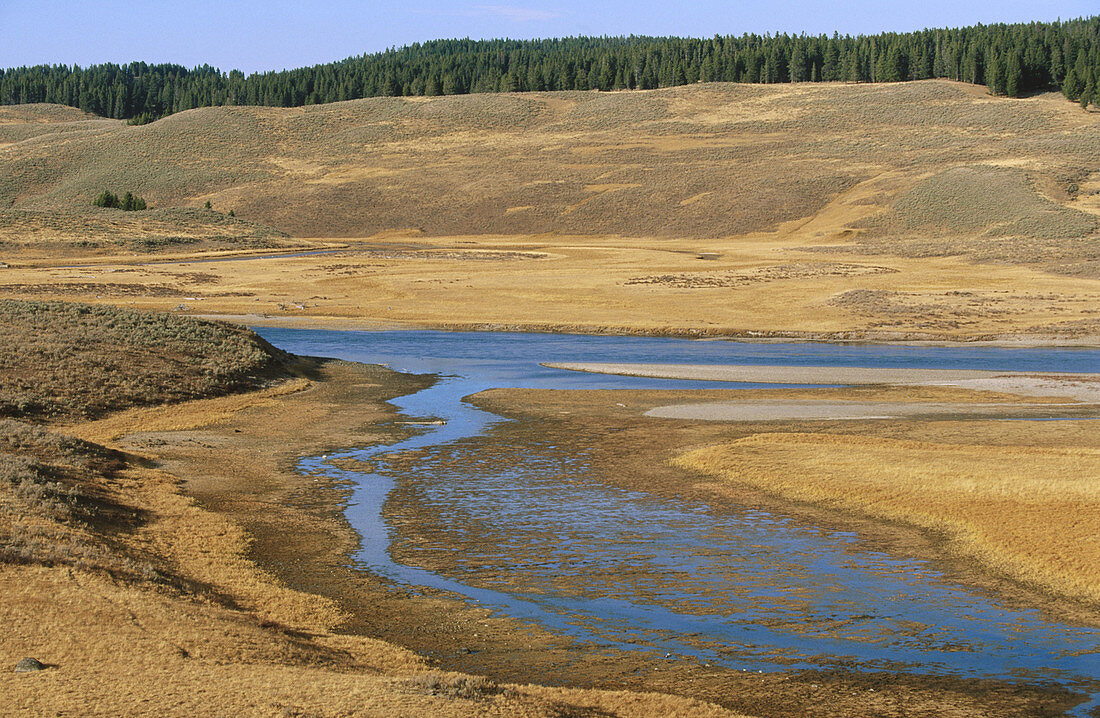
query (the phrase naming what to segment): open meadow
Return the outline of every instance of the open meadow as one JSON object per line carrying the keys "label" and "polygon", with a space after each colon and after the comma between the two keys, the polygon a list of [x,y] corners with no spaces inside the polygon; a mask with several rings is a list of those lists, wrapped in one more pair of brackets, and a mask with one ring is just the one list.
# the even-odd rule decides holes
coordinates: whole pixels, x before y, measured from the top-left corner
{"label": "open meadow", "polygon": [[[890,339],[985,339],[1018,337],[1047,342],[1087,341],[1097,334],[1100,209],[1100,116],[1051,93],[1017,100],[990,96],[981,88],[943,80],[885,85],[701,85],[642,92],[581,92],[371,99],[300,108],[211,108],[188,111],[142,127],[96,119],[54,105],[5,108],[0,118],[0,247],[0,296],[70,299],[264,319],[370,325],[552,329],[564,331]],[[155,209],[132,213],[91,207],[94,197],[108,189],[141,194]],[[252,254],[274,250],[331,252],[291,258],[194,264],[199,256]]]}

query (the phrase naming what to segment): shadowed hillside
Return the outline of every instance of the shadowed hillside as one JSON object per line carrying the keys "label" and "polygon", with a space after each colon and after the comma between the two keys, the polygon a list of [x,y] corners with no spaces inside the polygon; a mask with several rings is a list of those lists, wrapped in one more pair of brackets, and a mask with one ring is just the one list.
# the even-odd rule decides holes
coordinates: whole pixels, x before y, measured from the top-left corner
{"label": "shadowed hillside", "polygon": [[[1100,157],[1100,118],[1052,94],[1021,100],[990,97],[978,88],[942,81],[884,85],[704,85],[643,92],[578,92],[370,99],[294,109],[229,107],[191,110],[145,126],[74,118],[71,110],[42,106],[5,109],[0,141],[0,207],[27,210],[84,209],[102,189],[133,189],[157,207],[213,205],[298,236],[366,236],[385,230],[414,230],[430,235],[559,233],[678,237],[720,237],[773,230],[782,223],[811,217],[859,183],[870,183],[851,215],[860,220],[878,207],[901,201],[899,226],[909,231],[925,220],[912,216],[915,202],[955,203],[938,221],[936,235],[972,235],[999,203],[1016,204],[1020,192],[1046,194],[1028,201],[1100,210],[1083,189]],[[918,181],[961,165],[986,167],[948,199],[946,190],[905,195]],[[1092,234],[1096,220],[1059,209],[1058,236]],[[1002,235],[1044,236],[1046,223],[1001,226]]]}

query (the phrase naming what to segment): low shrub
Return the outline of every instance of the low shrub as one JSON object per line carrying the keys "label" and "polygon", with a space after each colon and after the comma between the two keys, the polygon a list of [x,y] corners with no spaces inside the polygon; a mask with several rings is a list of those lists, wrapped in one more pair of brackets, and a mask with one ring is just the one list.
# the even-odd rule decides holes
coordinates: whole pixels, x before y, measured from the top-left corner
{"label": "low shrub", "polygon": [[245,328],[169,314],[146,313],[112,307],[56,302],[0,300],[0,391],[0,415],[42,421],[54,418],[92,418],[113,411],[217,395],[255,388],[284,373],[286,355]]}
{"label": "low shrub", "polygon": [[482,676],[476,676],[452,674],[431,673],[418,676],[407,681],[406,685],[415,692],[460,699],[475,700],[499,693],[501,689],[491,680]]}

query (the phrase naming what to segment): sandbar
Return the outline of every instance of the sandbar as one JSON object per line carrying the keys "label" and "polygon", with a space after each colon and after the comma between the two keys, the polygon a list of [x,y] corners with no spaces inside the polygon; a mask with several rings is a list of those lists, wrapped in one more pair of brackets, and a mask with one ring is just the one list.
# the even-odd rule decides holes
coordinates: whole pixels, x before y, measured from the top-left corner
{"label": "sandbar", "polygon": [[[814,385],[854,385],[946,386],[1037,397],[1060,397],[1076,408],[1100,403],[1100,374],[1046,372],[1042,374],[977,370],[795,366],[656,364],[570,362],[543,364],[550,368],[642,377],[750,383]],[[728,421],[753,421],[815,419],[877,419],[952,414],[1005,415],[1006,404],[923,402],[846,402],[809,400],[805,401],[754,402],[740,401],[705,402],[654,407],[645,413],[648,417]],[[1010,408],[1015,413],[1038,405],[1016,404]]]}

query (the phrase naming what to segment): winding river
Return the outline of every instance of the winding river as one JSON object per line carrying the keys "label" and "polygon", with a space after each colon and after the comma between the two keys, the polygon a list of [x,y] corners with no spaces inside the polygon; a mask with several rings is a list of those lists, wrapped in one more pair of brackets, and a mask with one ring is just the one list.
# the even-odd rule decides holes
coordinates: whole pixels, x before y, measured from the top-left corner
{"label": "winding river", "polygon": [[[1035,612],[1005,607],[990,597],[949,582],[924,562],[868,551],[852,534],[823,530],[755,510],[713,512],[705,504],[663,499],[602,483],[580,455],[570,455],[545,442],[507,448],[511,460],[478,455],[479,443],[467,441],[503,419],[462,401],[465,396],[494,387],[596,389],[619,388],[735,388],[744,385],[586,374],[545,368],[539,362],[572,361],[983,369],[1007,371],[1098,371],[1100,350],[918,347],[737,342],[513,333],[361,332],[261,328],[256,331],[277,346],[294,353],[384,364],[401,371],[440,375],[432,387],[392,402],[409,419],[442,420],[395,444],[301,459],[300,471],[347,479],[355,487],[346,515],[363,539],[357,558],[364,568],[405,584],[437,588],[601,648],[646,651],[658,658],[681,657],[746,670],[768,671],[838,665],[851,669],[1059,683],[1095,696],[1075,712],[1081,716],[1100,704],[1100,630],[1056,622]],[[390,548],[401,537],[383,511],[391,491],[408,486],[462,552],[446,575],[393,560]],[[332,465],[337,459],[358,459],[371,469],[355,472]],[[472,544],[462,539],[472,526],[493,539]],[[415,462],[394,462],[396,454],[417,451]],[[445,550],[445,539],[431,550]]]}

